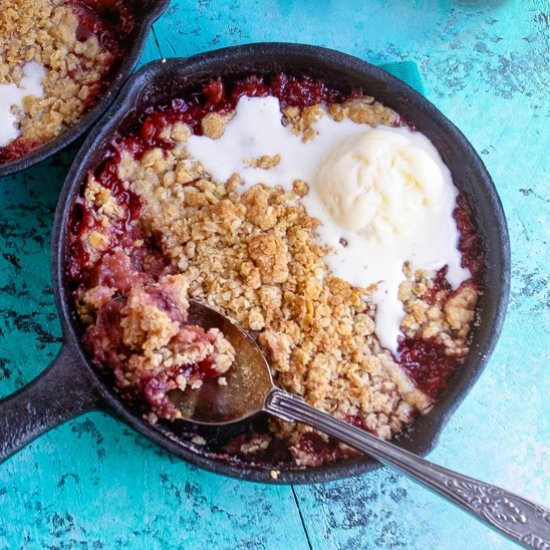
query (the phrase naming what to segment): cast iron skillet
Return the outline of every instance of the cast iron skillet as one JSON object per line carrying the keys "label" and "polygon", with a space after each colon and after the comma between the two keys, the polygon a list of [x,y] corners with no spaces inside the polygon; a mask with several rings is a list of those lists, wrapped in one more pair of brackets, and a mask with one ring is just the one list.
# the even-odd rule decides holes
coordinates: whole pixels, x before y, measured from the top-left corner
{"label": "cast iron skillet", "polygon": [[0,177],[6,176],[28,168],[56,153],[77,139],[96,122],[112,102],[126,80],[133,70],[140,56],[152,24],[163,12],[171,0],[134,0],[131,5],[135,15],[135,27],[129,40],[130,44],[118,68],[114,74],[111,83],[94,106],[85,113],[76,124],[67,129],[58,136],[20,158],[0,165]]}
{"label": "cast iron skillet", "polygon": [[[181,423],[150,426],[119,399],[115,390],[86,360],[71,310],[71,298],[65,279],[66,229],[71,210],[87,171],[96,167],[106,147],[117,131],[125,131],[146,106],[183,95],[188,87],[203,83],[214,76],[281,71],[318,78],[345,92],[359,88],[398,111],[433,141],[453,174],[455,183],[467,199],[487,248],[486,257],[487,267],[486,286],[479,310],[479,326],[475,328],[471,350],[465,364],[457,370],[447,389],[429,414],[416,420],[412,427],[397,440],[397,445],[424,456],[432,449],[443,426],[477,379],[493,348],[500,332],[508,299],[510,266],[508,232],[501,204],[492,181],[479,157],[459,130],[425,99],[399,80],[359,59],[320,47],[275,43],[248,45],[224,49],[188,58],[154,62],[144,67],[132,77],[108,113],[90,134],[70,170],[60,196],[54,224],[52,276],[65,341],[59,356],[43,374],[25,388],[0,403],[0,460],[4,459],[45,431],[89,410],[100,409],[118,416],[129,425],[162,447],[199,466],[219,473],[251,480],[280,483],[306,483],[327,481],[361,473],[375,468],[379,463],[368,457],[355,458],[308,470],[290,466],[276,467],[281,473],[276,481],[269,476],[273,465],[245,466],[210,455],[183,436],[185,425]],[[207,433],[208,438],[224,438],[224,433]]]}

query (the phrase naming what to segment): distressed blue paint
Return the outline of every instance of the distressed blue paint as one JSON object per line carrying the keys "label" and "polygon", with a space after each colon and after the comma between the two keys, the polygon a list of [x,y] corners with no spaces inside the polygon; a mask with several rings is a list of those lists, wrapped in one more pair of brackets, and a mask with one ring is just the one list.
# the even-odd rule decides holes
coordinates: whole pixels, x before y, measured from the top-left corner
{"label": "distressed blue paint", "polygon": [[[427,96],[463,130],[483,157],[499,189],[509,221],[513,251],[513,271],[511,305],[502,338],[483,376],[448,425],[431,459],[550,504],[550,345],[550,269],[546,258],[550,240],[549,141],[549,0],[410,0],[348,2],[333,0],[174,0],[167,14],[155,25],[156,39],[150,38],[141,62],[162,56],[189,55],[212,48],[254,41],[297,41],[333,47],[379,64],[409,58],[420,64]],[[167,455],[111,418],[95,412],[52,431],[0,467],[0,548],[291,548],[312,548],[509,549],[513,547],[437,497],[386,469],[354,479],[320,486],[294,488],[307,533],[303,529],[292,488],[255,485],[222,478],[201,471]],[[59,327],[50,288],[48,239],[55,199],[74,151],[65,153],[19,176],[0,180],[0,395],[6,395],[37,375],[58,350]]]}

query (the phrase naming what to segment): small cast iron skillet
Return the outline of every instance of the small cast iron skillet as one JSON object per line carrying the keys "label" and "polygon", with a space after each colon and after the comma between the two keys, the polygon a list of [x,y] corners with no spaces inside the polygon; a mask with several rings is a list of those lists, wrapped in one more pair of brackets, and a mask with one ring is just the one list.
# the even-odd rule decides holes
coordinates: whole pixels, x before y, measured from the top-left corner
{"label": "small cast iron skillet", "polygon": [[[459,130],[425,99],[406,85],[383,71],[354,57],[319,47],[275,43],[249,45],[219,50],[189,58],[154,62],[144,67],[132,77],[108,113],[90,134],[70,170],[60,196],[53,229],[53,281],[65,342],[59,356],[45,372],[28,386],[0,403],[0,461],[48,429],[87,411],[99,409],[115,414],[136,430],[162,447],[199,466],[223,474],[251,480],[280,483],[321,482],[358,474],[375,468],[379,463],[368,457],[353,458],[316,468],[302,469],[289,465],[275,468],[281,472],[276,482],[270,476],[271,464],[251,466],[214,457],[184,437],[183,423],[148,425],[120,399],[112,385],[87,361],[79,340],[78,329],[71,311],[71,298],[64,273],[68,222],[73,205],[88,171],[96,167],[110,141],[117,132],[124,132],[147,106],[183,96],[187,88],[196,86],[220,75],[240,76],[277,71],[298,75],[309,75],[346,92],[358,89],[377,98],[400,113],[433,141],[452,173],[455,183],[467,199],[487,249],[486,256],[487,270],[484,294],[479,307],[479,325],[475,328],[470,352],[464,365],[455,372],[447,389],[429,414],[418,419],[395,443],[422,456],[432,449],[443,426],[477,379],[493,348],[501,329],[508,299],[510,266],[508,232],[501,204],[492,181],[479,157]],[[216,431],[207,437],[220,440],[228,435]]]}
{"label": "small cast iron skillet", "polygon": [[98,101],[88,110],[84,114],[77,123],[67,129],[58,136],[20,158],[6,163],[0,163],[0,177],[10,175],[28,168],[56,153],[77,139],[96,122],[112,102],[134,68],[141,54],[152,24],[163,12],[171,0],[133,0],[132,9],[135,15],[135,27],[129,39],[129,46],[115,73],[113,74],[111,82]]}

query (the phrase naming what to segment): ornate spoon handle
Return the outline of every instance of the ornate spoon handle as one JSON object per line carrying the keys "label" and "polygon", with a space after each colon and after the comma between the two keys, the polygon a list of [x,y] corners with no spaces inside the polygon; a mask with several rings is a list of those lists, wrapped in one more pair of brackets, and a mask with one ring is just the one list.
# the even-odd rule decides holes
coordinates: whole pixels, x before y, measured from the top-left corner
{"label": "ornate spoon handle", "polygon": [[275,387],[267,398],[264,406],[264,410],[286,420],[303,422],[348,444],[370,455],[408,475],[467,511],[496,530],[528,548],[539,550],[550,550],[550,510],[498,487],[471,478],[431,463],[390,443],[383,441],[361,429],[357,428],[313,408],[297,397]]}

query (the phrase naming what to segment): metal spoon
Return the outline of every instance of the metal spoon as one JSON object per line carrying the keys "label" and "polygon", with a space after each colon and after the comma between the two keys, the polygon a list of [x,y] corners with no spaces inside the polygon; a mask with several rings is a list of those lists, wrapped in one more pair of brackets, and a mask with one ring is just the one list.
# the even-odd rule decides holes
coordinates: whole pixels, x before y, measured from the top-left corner
{"label": "metal spoon", "polygon": [[550,510],[498,487],[487,484],[431,463],[391,443],[381,440],[365,431],[337,419],[310,406],[301,398],[277,388],[274,384],[266,358],[252,337],[224,316],[202,303],[191,301],[188,322],[207,328],[219,328],[236,349],[236,359],[226,386],[219,385],[215,380],[206,382],[201,389],[174,394],[173,399],[186,419],[200,424],[223,425],[241,420],[263,411],[267,412],[284,420],[302,422],[336,438],[355,448],[371,455],[383,463],[397,469],[461,507],[489,526],[526,547],[541,550],[550,550]]}

